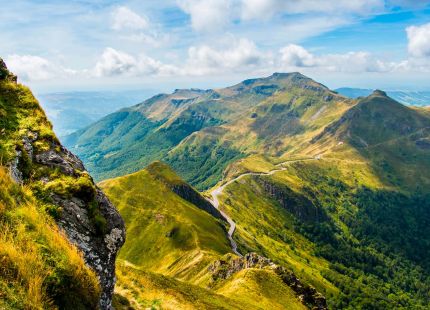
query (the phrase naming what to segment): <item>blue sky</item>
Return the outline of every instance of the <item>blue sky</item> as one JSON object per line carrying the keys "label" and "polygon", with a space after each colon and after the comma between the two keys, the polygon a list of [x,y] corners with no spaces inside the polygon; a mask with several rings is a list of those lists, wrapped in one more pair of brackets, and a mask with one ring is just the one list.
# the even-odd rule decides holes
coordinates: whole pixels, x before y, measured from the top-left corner
{"label": "blue sky", "polygon": [[147,88],[165,90],[182,87],[198,87],[209,88],[229,85],[246,78],[269,75],[274,72],[287,71],[299,71],[333,88],[344,86],[391,89],[430,90],[430,1],[406,0],[339,0],[335,1],[317,0],[166,0],[162,1],[72,0],[42,0],[32,1],[16,0],[0,4],[0,55],[23,82],[38,91],[125,89]]}

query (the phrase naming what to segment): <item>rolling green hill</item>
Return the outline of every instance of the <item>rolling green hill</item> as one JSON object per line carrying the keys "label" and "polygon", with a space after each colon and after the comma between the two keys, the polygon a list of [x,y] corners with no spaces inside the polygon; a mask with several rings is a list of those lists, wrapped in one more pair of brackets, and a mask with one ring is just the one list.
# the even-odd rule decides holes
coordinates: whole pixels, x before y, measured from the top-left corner
{"label": "rolling green hill", "polygon": [[[185,103],[186,108],[165,108],[165,102],[159,103],[165,114],[158,112],[160,124],[148,131],[154,139],[151,146],[146,138],[137,140],[130,149],[118,135],[119,154],[132,154],[136,160],[111,161],[109,156],[99,156],[97,145],[91,145],[96,150],[93,154],[83,138],[79,144],[88,164],[113,168],[112,174],[121,174],[128,169],[139,169],[148,164],[149,158],[163,159],[182,177],[207,195],[223,185],[219,198],[221,210],[228,214],[237,225],[233,236],[243,254],[255,252],[293,271],[303,282],[311,284],[326,297],[330,309],[425,309],[430,302],[430,267],[427,258],[430,248],[428,217],[430,210],[430,114],[428,108],[408,107],[397,102],[381,91],[375,91],[370,96],[354,100],[348,99],[297,73],[289,74],[275,74],[267,78],[248,80],[230,88],[203,92]],[[230,297],[227,292],[242,281],[246,274],[255,279],[258,275],[240,272],[212,286],[212,290],[229,298],[240,300],[243,296]],[[191,284],[208,285],[207,278],[199,274],[195,277],[182,278]],[[128,123],[120,121],[108,130],[114,132]],[[157,156],[153,150],[161,145],[167,146]],[[194,126],[204,113],[202,126]],[[173,144],[168,136],[178,138]],[[97,162],[86,154],[97,156]],[[99,136],[93,134],[92,138],[104,140]],[[211,259],[222,260],[216,254]],[[103,172],[96,172],[103,179]],[[181,126],[175,126],[180,118]]]}
{"label": "rolling green hill", "polygon": [[[197,200],[185,190],[174,192],[179,184],[200,196],[197,192],[183,181],[166,165],[156,161],[143,170],[133,174],[103,181],[99,184],[118,208],[125,220],[127,229],[127,240],[119,255],[118,268],[117,298],[118,308],[125,307],[129,304],[138,308],[154,306],[169,309],[305,309],[305,305],[299,299],[296,292],[273,271],[259,266],[237,267],[241,260],[231,253],[230,243],[226,234],[225,222],[215,218],[210,210],[202,209]],[[235,259],[240,260],[230,267],[225,263]],[[225,270],[230,270],[231,276],[219,275]],[[226,264],[222,269],[215,267],[220,264]],[[188,201],[192,197],[193,202]]]}
{"label": "rolling green hill", "polygon": [[350,106],[351,101],[332,92],[324,86],[298,73],[285,74],[278,73],[266,78],[247,80],[228,88],[204,91],[198,90],[178,90],[169,95],[158,95],[136,106],[113,113],[93,125],[69,136],[64,143],[83,160],[91,173],[99,180],[140,170],[153,161],[162,159],[170,164],[179,174],[198,188],[207,188],[216,184],[228,164],[253,152],[264,152],[276,155],[287,147],[287,140],[299,135],[306,135],[308,131],[318,130]]}
{"label": "rolling green hill", "polygon": [[380,91],[375,91],[371,96],[359,100],[339,118],[310,140],[306,140],[297,147],[278,158],[259,156],[252,156],[236,162],[225,171],[226,178],[230,178],[248,172],[265,173],[278,169],[275,164],[282,162],[283,169],[271,175],[248,175],[228,186],[221,197],[224,210],[237,224],[236,240],[242,252],[256,251],[282,264],[289,264],[300,277],[309,281],[328,297],[329,306],[333,308],[388,308],[423,309],[429,304],[430,270],[425,254],[430,251],[428,234],[430,158],[430,150],[428,146],[430,119],[428,112],[424,109],[406,107],[396,102]]}
{"label": "rolling green hill", "polygon": [[135,265],[143,267],[147,270],[173,276],[182,279],[191,279],[208,265],[210,261],[229,252],[229,242],[226,236],[224,222],[216,219],[204,210],[175,193],[171,188],[178,183],[183,183],[167,165],[157,162],[152,164],[146,169],[130,175],[104,181],[99,184],[119,210],[126,223],[128,239],[118,257]]}

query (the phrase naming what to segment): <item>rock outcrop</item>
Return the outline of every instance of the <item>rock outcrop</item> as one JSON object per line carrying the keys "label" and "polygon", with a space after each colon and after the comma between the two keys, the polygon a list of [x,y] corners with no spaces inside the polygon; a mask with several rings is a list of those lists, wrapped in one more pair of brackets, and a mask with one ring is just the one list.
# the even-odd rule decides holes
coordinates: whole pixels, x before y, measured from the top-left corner
{"label": "rock outcrop", "polygon": [[0,80],[7,80],[16,83],[17,81],[17,77],[8,70],[6,65],[3,60],[3,59],[0,58]]}
{"label": "rock outcrop", "polygon": [[296,193],[288,187],[283,184],[278,184],[274,182],[269,179],[262,177],[258,177],[257,180],[262,186],[266,194],[274,199],[279,202],[279,204],[298,219],[304,222],[319,222],[323,221],[328,218],[323,209],[319,207],[314,205],[309,199],[302,195]]}
{"label": "rock outcrop", "polygon": [[[95,186],[91,179],[94,192],[89,187],[88,192],[78,192],[72,196],[59,194],[54,191],[48,193],[49,197],[54,205],[60,208],[56,221],[65,232],[70,241],[76,245],[83,253],[85,261],[98,275],[102,289],[100,304],[100,309],[111,309],[112,296],[115,283],[115,261],[117,253],[125,240],[125,228],[123,220],[115,208],[101,190]],[[32,143],[37,142],[37,138],[30,140],[27,135],[22,141],[26,146],[24,150],[17,153],[16,166],[14,174],[23,178],[20,182],[26,182],[24,175],[19,169],[22,159],[26,158],[38,166],[44,166],[59,171],[64,175],[76,178],[86,172],[81,161],[66,149],[60,145],[53,144],[50,150],[40,153],[34,153]],[[41,175],[40,182],[47,183],[53,180],[50,175]],[[97,217],[94,216],[94,209],[97,210]],[[33,137],[38,135],[32,134]],[[33,179],[32,182],[38,181]]]}
{"label": "rock outcrop", "polygon": [[195,205],[200,209],[205,211],[210,214],[216,218],[224,221],[225,220],[218,209],[215,208],[210,202],[205,199],[195,190],[188,184],[184,183],[185,184],[177,184],[170,186],[171,190],[179,196],[185,200],[189,201]]}
{"label": "rock outcrop", "polygon": [[[9,136],[9,143],[15,144],[15,154],[9,161],[7,165],[14,180],[18,183],[27,185],[34,192],[35,196],[46,204],[48,212],[53,216],[59,226],[65,233],[70,241],[76,245],[82,252],[86,263],[95,271],[99,278],[102,291],[99,304],[101,309],[112,309],[112,298],[115,281],[115,261],[117,253],[125,240],[125,228],[123,220],[115,208],[101,190],[96,186],[79,159],[60,144],[52,131],[52,127],[35,99],[30,99],[31,103],[24,103],[15,88],[9,88],[10,104],[14,103],[13,111],[20,110],[25,120],[33,115],[37,115],[39,124],[35,124],[36,129],[18,122],[13,123],[15,127],[7,128],[14,134]],[[16,83],[16,77],[8,71],[4,63],[0,58],[0,82],[11,82]],[[27,89],[19,88],[26,93],[27,98],[32,98],[31,94]]]}
{"label": "rock outcrop", "polygon": [[279,276],[283,282],[287,285],[296,293],[299,300],[305,305],[311,309],[318,310],[328,309],[325,297],[314,288],[301,282],[293,273],[285,268],[274,263],[269,259],[254,253],[249,253],[241,258],[232,258],[228,260],[218,260],[209,266],[208,270],[212,275],[213,280],[224,279],[228,279],[236,273],[242,270],[251,268],[272,270],[275,274]]}

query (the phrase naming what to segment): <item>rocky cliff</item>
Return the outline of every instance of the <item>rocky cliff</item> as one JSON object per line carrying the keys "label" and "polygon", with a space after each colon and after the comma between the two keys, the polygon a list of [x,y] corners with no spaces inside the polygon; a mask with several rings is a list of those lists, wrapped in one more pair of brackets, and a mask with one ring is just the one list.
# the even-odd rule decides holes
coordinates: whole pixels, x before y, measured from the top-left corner
{"label": "rocky cliff", "polygon": [[266,178],[260,176],[256,178],[258,183],[260,183],[266,194],[268,196],[274,199],[285,209],[293,215],[298,219],[305,222],[319,222],[323,221],[327,219],[327,215],[325,214],[323,209],[313,204],[314,203],[304,196],[300,194],[295,192],[290,188],[284,184],[280,184]]}
{"label": "rocky cliff", "polygon": [[102,292],[99,304],[101,309],[111,309],[112,296],[115,283],[115,259],[118,251],[125,240],[125,230],[124,223],[119,214],[101,190],[96,186],[79,159],[62,146],[53,133],[52,127],[38,103],[29,90],[23,86],[18,84],[15,76],[8,71],[4,63],[0,58],[0,85],[1,141],[0,153],[3,164],[9,167],[11,175],[16,182],[22,184],[31,189],[35,196],[47,206],[46,211],[53,216],[59,227],[63,229],[69,240],[73,243],[82,251],[85,261],[97,274],[102,288]]}
{"label": "rocky cliff", "polygon": [[316,289],[308,285],[302,283],[295,275],[295,274],[285,268],[274,263],[269,259],[254,253],[249,253],[241,258],[232,258],[225,260],[218,260],[209,266],[209,271],[212,275],[213,280],[215,281],[219,279],[228,279],[236,273],[242,270],[250,268],[271,270],[280,277],[283,282],[290,287],[296,293],[299,300],[304,304],[311,309],[328,309],[327,306],[325,297],[319,293]]}

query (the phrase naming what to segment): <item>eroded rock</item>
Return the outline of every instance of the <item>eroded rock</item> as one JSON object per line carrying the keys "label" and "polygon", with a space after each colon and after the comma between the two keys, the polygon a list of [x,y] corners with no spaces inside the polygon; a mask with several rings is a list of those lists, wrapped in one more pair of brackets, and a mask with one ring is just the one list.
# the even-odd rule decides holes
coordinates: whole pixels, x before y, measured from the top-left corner
{"label": "eroded rock", "polygon": [[[49,194],[51,202],[62,210],[56,219],[57,223],[65,232],[69,240],[73,243],[82,251],[85,261],[98,274],[102,290],[100,309],[112,309],[112,298],[115,282],[115,261],[117,253],[125,241],[125,226],[122,218],[103,192],[92,183],[94,187],[94,197],[90,200],[86,197],[80,197],[76,195],[69,197],[62,196],[54,192]],[[23,139],[23,151],[17,151],[15,160],[10,165],[11,173],[15,180],[21,183],[26,181],[25,177],[19,168],[25,154],[33,164],[44,166],[61,171],[64,175],[76,177],[86,172],[83,164],[76,156],[60,145],[55,144],[47,151],[36,153],[33,144],[39,138],[35,133],[29,133]],[[39,180],[43,185],[50,181],[49,176],[40,176]],[[94,216],[94,210],[97,210],[99,225]]]}
{"label": "eroded rock", "polygon": [[294,273],[281,266],[274,263],[269,259],[255,253],[249,253],[241,258],[232,258],[228,260],[218,260],[209,266],[208,270],[212,275],[213,280],[216,281],[219,279],[228,279],[236,273],[242,270],[251,268],[272,270],[287,285],[296,293],[297,297],[300,301],[311,309],[320,310],[328,309],[325,297],[321,294],[313,287],[302,283],[295,275]]}

